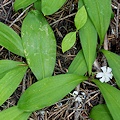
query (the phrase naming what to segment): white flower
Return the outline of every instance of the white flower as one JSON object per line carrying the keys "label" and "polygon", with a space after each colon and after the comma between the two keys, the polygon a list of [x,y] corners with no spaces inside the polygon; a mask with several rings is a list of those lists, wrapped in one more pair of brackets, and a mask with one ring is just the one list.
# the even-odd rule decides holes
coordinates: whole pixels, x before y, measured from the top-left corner
{"label": "white flower", "polygon": [[75,97],[78,95],[78,91],[74,91],[72,95]]}
{"label": "white flower", "polygon": [[104,66],[105,67],[101,67],[101,68],[103,72],[101,72],[97,73],[96,78],[101,78],[99,79],[103,84],[103,82],[107,82],[111,80],[109,79],[112,79],[113,75],[112,73],[112,69],[108,67]]}
{"label": "white flower", "polygon": [[81,92],[82,96],[81,94],[83,100],[84,98],[85,100],[86,96],[85,92]]}
{"label": "white flower", "polygon": [[79,96],[77,97],[76,97],[75,101],[81,103],[82,102],[82,98]]}
{"label": "white flower", "polygon": [[44,116],[45,115],[45,111],[40,111],[40,114]]}

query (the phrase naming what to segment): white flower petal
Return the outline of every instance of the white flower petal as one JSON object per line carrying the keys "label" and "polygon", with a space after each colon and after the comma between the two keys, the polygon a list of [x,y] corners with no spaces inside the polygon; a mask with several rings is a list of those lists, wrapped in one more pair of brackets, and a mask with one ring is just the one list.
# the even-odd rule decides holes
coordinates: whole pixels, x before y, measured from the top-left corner
{"label": "white flower petal", "polygon": [[110,80],[110,79],[107,75],[105,78],[105,82],[109,82]]}
{"label": "white flower petal", "polygon": [[86,96],[85,92],[81,92],[82,95],[85,96]]}
{"label": "white flower petal", "polygon": [[105,72],[110,73],[111,73],[112,69],[109,67],[107,67],[107,71]]}
{"label": "white flower petal", "polygon": [[41,110],[40,113],[40,114],[44,116],[45,115],[45,111]]}
{"label": "white flower petal", "polygon": [[77,97],[76,97],[75,101],[80,102],[82,102],[82,100],[79,96]]}
{"label": "white flower petal", "polygon": [[78,91],[74,91],[73,94],[73,96],[77,96],[78,95]]}
{"label": "white flower petal", "polygon": [[98,74],[97,72],[96,78],[100,78],[103,77],[103,72],[99,72]]}
{"label": "white flower petal", "polygon": [[101,68],[104,74],[105,72],[106,74],[107,69],[107,68],[108,67],[105,66],[101,67]]}
{"label": "white flower petal", "polygon": [[107,74],[106,73],[106,77],[110,78],[111,80],[113,76],[113,74],[111,73]]}
{"label": "white flower petal", "polygon": [[110,79],[112,79],[113,75],[114,74],[110,73],[111,75]]}
{"label": "white flower petal", "polygon": [[99,79],[102,83],[105,82],[105,77],[101,77],[103,78]]}

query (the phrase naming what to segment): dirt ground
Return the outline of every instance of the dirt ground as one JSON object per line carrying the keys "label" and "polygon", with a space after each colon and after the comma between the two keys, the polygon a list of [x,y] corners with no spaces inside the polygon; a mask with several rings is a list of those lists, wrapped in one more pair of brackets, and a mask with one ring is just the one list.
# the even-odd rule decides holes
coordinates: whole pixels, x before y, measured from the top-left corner
{"label": "dirt ground", "polygon": [[[90,120],[89,115],[91,108],[96,105],[102,103],[104,103],[104,100],[99,90],[96,85],[87,81],[85,82],[84,82],[80,85],[76,87],[76,89],[79,93],[80,96],[84,91],[85,95],[82,102],[80,103],[76,103],[73,96],[69,94],[64,98],[62,100],[51,106],[38,111],[33,112],[31,116],[30,115],[29,120]],[[78,36],[75,45],[68,51],[63,54],[61,48],[61,43],[65,35],[70,32],[75,30],[74,21],[74,17],[76,13],[77,9],[77,0],[68,0],[66,4],[57,12],[50,16],[46,16],[46,18],[50,24],[55,34],[57,42],[57,56],[55,68],[54,73],[54,75],[65,73],[68,71],[68,68],[70,64],[73,60],[76,55],[81,48]],[[106,38],[108,43],[103,45],[103,47],[105,47],[109,50],[120,55],[120,36],[119,38],[120,32],[120,0],[113,0],[111,5],[114,13],[114,18],[111,22],[107,34]],[[11,27],[19,34],[20,34],[22,22],[27,13],[20,10],[16,13],[13,9],[13,0],[0,0],[0,22],[2,22]],[[29,68],[23,80],[17,89],[13,94],[0,108],[1,111],[10,107],[16,105],[23,91],[28,88],[31,84],[35,82],[36,80],[30,69]],[[0,49],[0,60],[4,59],[8,59],[18,61],[23,61],[23,58],[20,57],[12,53],[1,46]],[[105,64],[105,59],[101,54],[99,55],[98,55],[97,59],[101,65]],[[114,84],[114,81],[113,83],[110,84]]]}

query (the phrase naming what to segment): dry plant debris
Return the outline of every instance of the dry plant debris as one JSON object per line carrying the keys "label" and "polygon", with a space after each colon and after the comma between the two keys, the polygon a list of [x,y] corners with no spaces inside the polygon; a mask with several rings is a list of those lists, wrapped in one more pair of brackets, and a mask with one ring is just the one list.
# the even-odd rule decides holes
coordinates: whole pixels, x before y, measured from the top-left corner
{"label": "dry plant debris", "polygon": [[[67,96],[57,103],[51,106],[35,112],[30,116],[29,120],[90,120],[89,118],[89,114],[92,107],[100,103],[104,103],[104,100],[97,87],[97,86],[92,83],[88,82],[90,81],[86,81],[79,85],[77,86],[75,90],[80,94],[77,95],[82,95],[83,92],[85,94],[84,99],[80,102],[75,101],[75,98],[70,94],[67,95]],[[57,58],[54,72],[54,76],[55,75],[68,72],[68,67],[76,55],[80,48],[79,38],[77,37],[76,43],[72,49],[63,54],[61,48],[61,43],[64,36],[71,31],[75,31],[74,21],[74,17],[76,13],[77,9],[77,0],[68,0],[66,4],[57,12],[54,14],[50,16],[46,16],[46,18],[50,24],[55,34],[57,42]],[[116,53],[120,55],[120,0],[113,0],[111,5],[114,13],[114,18],[111,22],[106,37],[105,36],[104,48]],[[27,8],[23,11],[20,11],[16,13],[13,9],[13,0],[1,0],[0,3],[0,22],[2,22],[13,28],[18,34],[20,34],[22,22],[27,13],[25,12],[28,10],[32,7],[32,5]],[[37,80],[35,78],[30,69],[29,69],[23,79],[23,80],[17,89],[13,94],[0,108],[1,111],[15,105],[20,97],[23,91],[33,83]],[[24,61],[24,59],[23,58],[16,55],[5,49],[4,47],[0,46],[0,59],[11,59],[17,61]],[[97,59],[94,65],[93,70],[99,69],[99,65],[102,66],[107,64],[105,58],[100,54]],[[115,85],[114,81],[109,84]]]}

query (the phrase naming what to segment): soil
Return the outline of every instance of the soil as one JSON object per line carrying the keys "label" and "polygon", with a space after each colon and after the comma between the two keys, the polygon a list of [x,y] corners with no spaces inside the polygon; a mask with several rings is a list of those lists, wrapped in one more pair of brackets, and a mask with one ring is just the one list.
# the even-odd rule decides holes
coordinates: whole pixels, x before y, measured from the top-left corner
{"label": "soil", "polygon": [[[89,115],[92,107],[96,105],[101,103],[105,103],[105,102],[99,90],[96,85],[88,81],[86,81],[81,84],[75,88],[83,98],[81,103],[76,103],[73,96],[69,94],[64,98],[62,100],[51,106],[38,111],[33,112],[31,116],[30,115],[29,120],[90,120]],[[74,58],[81,48],[78,35],[77,34],[77,39],[75,45],[68,51],[64,53],[62,52],[61,47],[61,43],[63,39],[66,34],[72,31],[75,31],[74,21],[74,17],[77,11],[77,0],[68,0],[64,6],[58,11],[52,15],[48,16],[46,16],[46,18],[50,24],[55,34],[56,39],[57,43],[57,56],[56,63],[54,71],[54,75],[63,74],[67,72],[68,70],[69,65],[70,65]],[[114,13],[114,17],[111,21],[106,37],[107,41],[107,45],[104,44],[103,47],[108,49],[109,50],[120,55],[120,36],[119,38],[120,32],[120,16],[119,12],[120,8],[120,0],[113,0],[112,3],[112,8]],[[1,0],[0,3],[0,22],[2,22],[7,25],[11,27],[20,35],[22,22],[28,12],[23,13],[22,9],[17,12],[16,13],[13,9],[13,0]],[[1,111],[6,109],[12,106],[16,105],[21,95],[30,85],[36,81],[36,79],[32,73],[30,69],[28,69],[26,74],[23,80],[17,89],[13,94],[0,108]],[[5,59],[13,60],[18,61],[23,61],[23,58],[12,53],[1,46],[0,49],[0,60]],[[102,54],[99,54],[97,58],[98,61],[101,66],[105,64],[106,64],[106,60]],[[114,84],[114,80],[109,84]],[[96,69],[93,65],[93,70],[97,70]],[[85,96],[82,95],[83,91],[85,94]]]}

